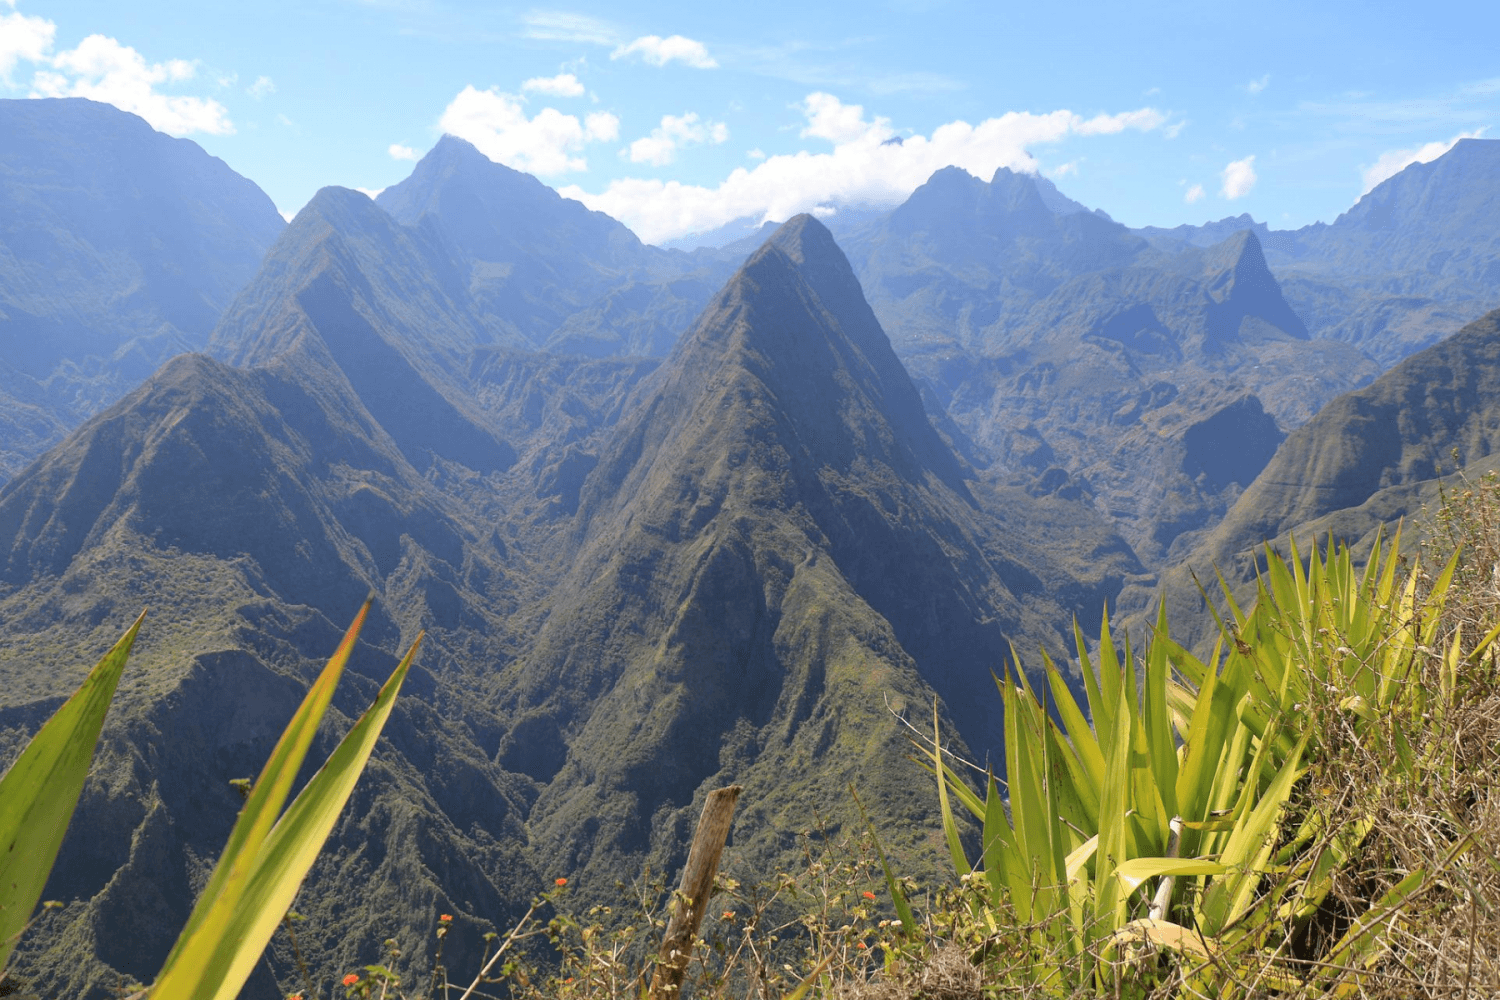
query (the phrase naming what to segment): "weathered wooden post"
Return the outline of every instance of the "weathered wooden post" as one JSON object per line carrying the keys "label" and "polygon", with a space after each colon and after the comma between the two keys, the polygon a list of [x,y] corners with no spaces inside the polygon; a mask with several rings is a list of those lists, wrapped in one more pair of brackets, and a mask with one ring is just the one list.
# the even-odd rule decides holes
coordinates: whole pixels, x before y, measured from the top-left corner
{"label": "weathered wooden post", "polygon": [[651,1000],[677,1000],[716,876],[721,855],[730,830],[734,808],[743,787],[733,785],[710,792],[701,813],[653,975],[650,993]]}

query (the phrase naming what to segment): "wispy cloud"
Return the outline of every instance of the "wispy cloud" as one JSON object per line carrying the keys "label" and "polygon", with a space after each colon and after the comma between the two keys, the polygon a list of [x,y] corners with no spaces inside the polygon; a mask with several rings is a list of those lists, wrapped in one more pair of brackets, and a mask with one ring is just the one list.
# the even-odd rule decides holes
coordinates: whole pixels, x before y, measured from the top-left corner
{"label": "wispy cloud", "polygon": [[1013,112],[975,124],[957,120],[939,126],[929,135],[899,136],[887,118],[867,116],[863,107],[844,104],[832,94],[813,93],[802,103],[805,136],[833,143],[831,152],[771,155],[750,168],[738,167],[714,188],[645,178],[618,179],[600,193],[589,193],[574,185],[561,192],[627,222],[644,240],[657,241],[689,232],[705,231],[747,215],[773,221],[842,203],[893,203],[901,201],[939,169],[952,164],[984,178],[1002,166],[1033,173],[1039,166],[1028,148],[1074,136],[1102,136],[1129,130],[1149,131],[1160,127],[1166,116],[1152,108],[1086,118],[1066,109],[1045,114]]}
{"label": "wispy cloud", "polygon": [[1226,199],[1235,200],[1248,195],[1252,190],[1258,179],[1253,167],[1255,156],[1251,155],[1243,159],[1231,162],[1224,168],[1221,174],[1222,184],[1220,193]]}
{"label": "wispy cloud", "polygon": [[1184,197],[1184,201],[1188,204],[1193,204],[1205,197],[1206,192],[1202,184],[1195,184],[1186,191]]}
{"label": "wispy cloud", "polygon": [[388,155],[392,158],[401,161],[414,161],[418,159],[420,155],[418,151],[412,147],[397,143],[393,144],[388,147]]}
{"label": "wispy cloud", "polygon": [[969,86],[965,82],[946,74],[919,71],[878,75],[866,82],[865,87],[876,95],[885,95],[903,93],[933,94],[954,92],[965,89]]}
{"label": "wispy cloud", "polygon": [[1330,119],[1332,128],[1341,132],[1368,136],[1373,134],[1406,135],[1424,130],[1442,130],[1472,128],[1479,122],[1494,116],[1493,100],[1500,92],[1500,76],[1465,83],[1443,93],[1421,97],[1380,100],[1367,93],[1351,93],[1331,101],[1303,101],[1296,106],[1299,114]]}
{"label": "wispy cloud", "polygon": [[257,78],[247,90],[248,94],[258,100],[275,93],[276,87],[273,81],[270,77],[262,75]]}
{"label": "wispy cloud", "polygon": [[540,40],[611,46],[620,44],[623,34],[618,28],[606,21],[586,15],[553,11],[532,11],[522,16],[523,37]]}
{"label": "wispy cloud", "polygon": [[1446,141],[1434,141],[1416,147],[1390,150],[1381,154],[1373,164],[1361,170],[1363,184],[1362,195],[1370,191],[1379,184],[1400,172],[1412,164],[1431,162],[1449,151],[1459,141],[1466,138],[1479,138],[1487,129],[1480,128],[1475,130],[1463,132]]}
{"label": "wispy cloud", "polygon": [[628,43],[618,47],[609,55],[612,60],[638,55],[651,65],[664,66],[671,61],[678,61],[695,68],[704,69],[716,68],[718,64],[701,42],[679,35],[667,36],[648,35],[639,37]]}
{"label": "wispy cloud", "polygon": [[1264,75],[1260,78],[1249,82],[1243,87],[1249,94],[1254,95],[1261,93],[1268,87],[1271,77],[1269,73]]}

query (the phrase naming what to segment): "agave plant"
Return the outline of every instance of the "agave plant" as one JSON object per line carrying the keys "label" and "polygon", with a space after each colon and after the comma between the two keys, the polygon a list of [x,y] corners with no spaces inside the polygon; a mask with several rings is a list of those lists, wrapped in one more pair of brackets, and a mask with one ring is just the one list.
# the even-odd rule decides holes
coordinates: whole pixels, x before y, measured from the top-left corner
{"label": "agave plant", "polygon": [[[152,987],[144,993],[154,1000],[230,1000],[237,996],[289,907],[368,761],[423,636],[419,636],[376,696],[375,700],[283,813],[293,783],[326,712],[370,607],[367,600],[283,733],[250,792],[207,886]],[[41,728],[0,783],[0,899],[0,973],[37,903],[86,778],[100,729],[140,624],[139,619],[90,674],[81,689]]]}
{"label": "agave plant", "polygon": [[[1411,872],[1351,924],[1305,977],[1279,954],[1293,928],[1313,915],[1372,828],[1372,816],[1331,818],[1316,809],[1288,811],[1299,779],[1323,748],[1319,712],[1334,711],[1349,719],[1357,739],[1391,712],[1418,726],[1425,712],[1443,712],[1465,658],[1455,635],[1440,654],[1432,653],[1453,561],[1422,596],[1416,571],[1396,590],[1397,537],[1387,550],[1379,539],[1362,575],[1345,546],[1314,553],[1306,571],[1294,546],[1289,563],[1271,552],[1250,614],[1234,605],[1207,663],[1171,640],[1163,610],[1137,672],[1129,645],[1118,652],[1106,613],[1096,656],[1074,627],[1088,715],[1047,654],[1040,699],[1018,663],[1000,685],[1004,715],[1007,796],[991,773],[983,795],[970,789],[944,754],[937,731],[927,759],[937,782],[945,836],[958,875],[972,873],[949,802],[955,798],[982,825],[979,873],[988,889],[981,920],[995,927],[999,912],[1036,931],[1022,978],[1063,992],[1088,987],[1115,989],[1118,969],[1149,943],[1177,955],[1174,974],[1187,994],[1231,998],[1255,987],[1357,989],[1359,971],[1379,956],[1391,915],[1424,883],[1424,872]],[[1436,762],[1418,758],[1410,740],[1398,735],[1390,767],[1410,775]],[[1434,692],[1415,682],[1425,655],[1441,655],[1441,682]],[[1476,662],[1500,634],[1498,626],[1466,658]],[[1324,692],[1339,693],[1330,710]]]}

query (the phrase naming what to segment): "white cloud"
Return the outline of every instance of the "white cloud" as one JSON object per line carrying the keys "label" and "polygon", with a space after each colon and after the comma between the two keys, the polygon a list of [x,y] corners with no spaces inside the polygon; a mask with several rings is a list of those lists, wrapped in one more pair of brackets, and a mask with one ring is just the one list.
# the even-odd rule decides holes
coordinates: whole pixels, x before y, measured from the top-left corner
{"label": "white cloud", "polygon": [[1147,131],[1160,127],[1166,116],[1149,108],[1113,116],[1084,117],[1064,109],[1045,114],[1013,112],[972,125],[961,120],[943,124],[928,135],[899,136],[886,119],[857,117],[857,130],[838,99],[811,94],[802,105],[808,128],[842,137],[831,152],[814,153],[807,151],[771,156],[751,168],[738,167],[715,188],[644,178],[615,179],[602,193],[592,194],[572,185],[561,193],[627,222],[645,241],[654,242],[689,232],[709,231],[743,215],[778,221],[821,205],[848,203],[894,204],[904,199],[936,171],[952,164],[987,179],[1001,166],[1034,173],[1038,165],[1027,147],[1059,141],[1070,135],[1102,135],[1128,128]]}
{"label": "white cloud", "polygon": [[762,160],[766,159],[766,155],[762,149],[758,148],[753,148],[746,153],[747,157],[754,160]]}
{"label": "white cloud", "polygon": [[659,127],[653,129],[649,136],[633,141],[628,148],[628,155],[631,162],[663,166],[673,161],[680,146],[703,143],[721,144],[729,138],[727,126],[721,122],[702,122],[696,113],[690,112],[680,117],[668,115],[662,117]]}
{"label": "white cloud", "polygon": [[866,123],[863,118],[864,110],[861,105],[845,105],[836,97],[828,93],[818,92],[807,96],[801,107],[809,123],[799,132],[802,137],[813,137],[825,139],[837,145],[856,140],[872,128],[889,129],[889,119],[878,118],[872,123]]}
{"label": "white cloud", "polygon": [[1054,178],[1062,178],[1071,175],[1076,175],[1078,171],[1078,160],[1063,163],[1050,172],[1050,176]]}
{"label": "white cloud", "polygon": [[209,98],[161,94],[156,89],[159,84],[181,83],[196,77],[196,63],[178,59],[150,65],[135,49],[98,34],[86,37],[76,48],[62,52],[49,60],[52,70],[39,70],[32,79],[32,97],[82,97],[104,102],[140,116],[155,128],[177,136],[201,131],[210,134],[231,134],[235,131],[224,106]]}
{"label": "white cloud", "polygon": [[1186,119],[1182,119],[1163,128],[1163,136],[1169,140],[1176,139],[1181,132],[1190,122]]}
{"label": "white cloud", "polygon": [[353,189],[365,195],[373,201],[376,198],[382,193],[385,188],[375,189],[369,189],[360,187],[356,187]]}
{"label": "white cloud", "polygon": [[42,61],[51,49],[55,38],[56,27],[54,23],[43,18],[15,13],[0,16],[0,84],[11,86],[11,74],[21,61],[34,62]]}
{"label": "white cloud", "polygon": [[1255,156],[1251,156],[1229,163],[1221,173],[1222,182],[1221,195],[1227,199],[1234,200],[1248,195],[1258,179],[1253,167]]}
{"label": "white cloud", "polygon": [[1268,87],[1270,80],[1270,74],[1265,74],[1260,79],[1250,81],[1245,85],[1245,89],[1249,94],[1253,95],[1261,93]]}
{"label": "white cloud", "polygon": [[247,89],[247,93],[258,100],[275,93],[276,87],[272,79],[267,76],[262,75],[257,78],[251,86]]}
{"label": "white cloud", "polygon": [[590,113],[583,120],[548,107],[528,118],[521,98],[494,89],[482,90],[467,85],[446,108],[440,120],[441,130],[467,140],[492,160],[514,168],[545,176],[588,169],[586,160],[577,154],[590,143],[615,141],[618,137],[619,118],[607,112]]}
{"label": "white cloud", "polygon": [[1480,137],[1486,130],[1481,128],[1476,130],[1463,132],[1448,141],[1434,141],[1418,147],[1386,151],[1379,156],[1374,164],[1362,170],[1363,188],[1361,194],[1367,193],[1379,184],[1400,172],[1413,163],[1428,163],[1447,153],[1460,139]]}
{"label": "white cloud", "polygon": [[1184,196],[1184,201],[1189,204],[1195,203],[1205,197],[1206,192],[1202,184],[1195,184],[1187,190]]}
{"label": "white cloud", "polygon": [[536,92],[562,97],[576,97],[585,94],[585,88],[573,73],[564,73],[553,77],[539,77],[527,79],[522,85],[523,91]]}
{"label": "white cloud", "polygon": [[680,61],[689,66],[702,69],[715,68],[719,66],[701,42],[677,34],[665,38],[655,35],[641,36],[627,44],[617,47],[611,54],[610,59],[617,59],[638,53],[647,62],[656,66],[662,66],[671,61]]}
{"label": "white cloud", "polygon": [[397,160],[410,161],[418,160],[420,155],[417,150],[411,147],[397,143],[393,144],[388,147],[388,153],[390,157]]}

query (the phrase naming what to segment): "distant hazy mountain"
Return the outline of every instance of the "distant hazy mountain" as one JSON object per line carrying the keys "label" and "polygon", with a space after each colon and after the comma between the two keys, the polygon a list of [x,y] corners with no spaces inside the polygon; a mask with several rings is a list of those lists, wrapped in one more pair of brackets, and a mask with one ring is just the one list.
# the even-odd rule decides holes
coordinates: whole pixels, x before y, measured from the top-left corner
{"label": "distant hazy mountain", "polygon": [[1448,338],[1402,362],[1368,386],[1335,399],[1288,439],[1264,470],[1185,564],[1202,572],[1217,564],[1239,580],[1254,574],[1249,552],[1266,540],[1282,543],[1292,533],[1304,544],[1331,531],[1351,540],[1360,541],[1378,526],[1417,514],[1439,477],[1494,461],[1500,453],[1500,313],[1497,309]]}
{"label": "distant hazy mountain", "polygon": [[1200,227],[1137,230],[1159,247],[1172,240],[1203,246],[1239,229],[1254,229],[1264,242],[1268,261],[1283,283],[1288,298],[1315,335],[1354,343],[1386,366],[1436,341],[1456,327],[1500,304],[1500,140],[1462,139],[1444,155],[1428,163],[1414,163],[1374,188],[1331,224],[1318,223],[1293,231],[1272,231],[1245,215]]}
{"label": "distant hazy mountain", "polygon": [[[357,192],[325,189],[297,216],[215,331],[213,345],[242,368],[196,354],[176,358],[0,491],[0,760],[8,759],[82,673],[86,649],[102,648],[142,604],[153,608],[48,893],[68,905],[22,943],[17,972],[37,994],[106,998],[122,975],[148,979],[167,949],[238,808],[229,780],[251,774],[364,593],[379,597],[334,727],[345,726],[419,627],[429,638],[373,764],[299,900],[301,949],[321,967],[350,968],[383,959],[381,940],[426,941],[433,913],[456,915],[445,955],[451,969],[474,967],[485,930],[503,926],[547,879],[565,874],[596,895],[643,869],[678,865],[704,790],[729,779],[747,786],[730,863],[747,866],[786,854],[788,826],[817,811],[849,823],[843,789],[857,779],[895,849],[913,851],[933,821],[931,798],[912,782],[894,709],[925,714],[936,696],[952,732],[980,754],[995,741],[992,670],[1009,646],[1054,648],[1074,614],[1086,622],[1141,568],[1123,541],[1083,502],[979,484],[936,431],[830,234],[811,218],[796,219],[734,277],[667,360],[562,358],[485,344],[491,320],[470,295],[450,243],[426,224],[404,228]],[[283,997],[296,976],[285,944],[277,944],[246,996]]]}
{"label": "distant hazy mountain", "polygon": [[264,253],[285,224],[270,199],[253,184],[190,141],[160,134],[135,115],[83,99],[0,101],[0,483],[5,481],[80,420],[117,398],[173,353],[202,348],[221,311],[254,273]]}
{"label": "distant hazy mountain", "polygon": [[1149,565],[1162,565],[1217,519],[1272,454],[1286,431],[1308,419],[1324,401],[1375,376],[1379,367],[1346,343],[1310,340],[1305,324],[1285,299],[1253,233],[1240,232],[1207,249],[1172,240],[1161,249],[1106,217],[1072,203],[1055,208],[1061,195],[1036,177],[1001,169],[989,184],[953,169],[941,171],[889,216],[853,233],[846,242],[871,302],[905,362],[928,388],[930,407],[949,416],[995,480],[1026,484],[1033,492],[1091,496]]}
{"label": "distant hazy mountain", "polygon": [[843,241],[872,304],[901,355],[956,347],[988,354],[992,340],[1070,277],[1129,263],[1150,249],[1148,243],[1109,219],[1081,210],[1056,211],[1033,176],[1001,168],[989,184],[951,166],[939,171],[891,213],[848,235]]}

